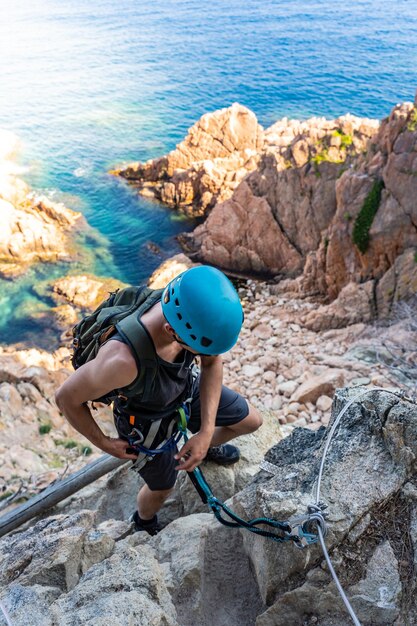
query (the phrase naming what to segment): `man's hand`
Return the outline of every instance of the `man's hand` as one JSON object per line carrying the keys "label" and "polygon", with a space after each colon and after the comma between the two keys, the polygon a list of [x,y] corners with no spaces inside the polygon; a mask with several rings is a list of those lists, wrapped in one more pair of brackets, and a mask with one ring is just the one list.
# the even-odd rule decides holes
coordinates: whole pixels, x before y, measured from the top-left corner
{"label": "man's hand", "polygon": [[128,441],[119,438],[115,438],[105,437],[105,439],[100,447],[105,452],[117,458],[124,459],[137,460],[137,454],[133,454],[127,451],[132,449]]}
{"label": "man's hand", "polygon": [[200,432],[190,438],[175,456],[175,459],[180,460],[179,464],[174,468],[177,470],[184,470],[190,472],[194,470],[201,462],[205,457],[209,448],[212,436],[202,432]]}

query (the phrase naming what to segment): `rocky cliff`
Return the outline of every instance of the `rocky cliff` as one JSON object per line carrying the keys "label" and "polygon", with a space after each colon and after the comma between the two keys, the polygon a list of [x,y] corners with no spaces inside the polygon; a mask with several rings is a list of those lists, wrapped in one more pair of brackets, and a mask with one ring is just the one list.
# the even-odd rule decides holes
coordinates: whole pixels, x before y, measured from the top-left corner
{"label": "rocky cliff", "polygon": [[[317,544],[301,551],[288,544],[278,544],[246,532],[220,526],[210,514],[194,512],[167,525],[158,536],[129,535],[129,524],[102,519],[106,503],[95,494],[90,499],[99,509],[60,514],[40,521],[33,527],[0,541],[0,578],[2,586],[1,598],[15,626],[27,624],[28,609],[32,626],[152,624],[156,625],[259,626],[299,624],[330,626],[347,626],[351,623]],[[417,621],[415,559],[417,546],[416,405],[385,392],[375,392],[354,401],[336,433],[326,461],[320,496],[328,505],[329,533],[326,540],[334,566],[363,626],[403,626]],[[315,432],[300,428],[269,450],[261,467],[249,484],[228,503],[243,517],[268,516],[283,520],[304,512],[312,500],[327,431],[324,427]],[[116,510],[118,489],[122,498],[129,496],[129,481],[123,469],[107,484],[107,511]],[[331,425],[345,402],[358,395],[358,389],[338,391],[333,405]],[[211,478],[215,493],[225,481],[215,479],[216,470]],[[138,484],[130,486],[132,499]]]}
{"label": "rocky cliff", "polygon": [[186,138],[167,156],[144,163],[136,163],[112,173],[122,176],[136,185],[142,194],[150,195],[173,207],[180,207],[190,215],[203,215],[219,201],[229,198],[233,190],[247,173],[255,169],[258,159],[258,153],[263,144],[263,132],[254,115],[250,110],[238,104],[234,104],[229,108],[218,111],[214,114],[206,114],[190,129]]}
{"label": "rocky cliff", "polygon": [[[192,128],[184,141],[168,156],[143,164],[136,164],[118,172],[143,190],[151,188],[159,200],[194,214],[209,214],[204,223],[181,239],[185,250],[193,259],[212,264],[236,273],[268,276],[278,279],[299,277],[284,287],[304,295],[320,296],[330,301],[340,297],[333,309],[319,311],[304,321],[311,328],[335,327],[388,315],[397,300],[417,292],[417,219],[415,199],[417,195],[417,110],[412,103],[395,106],[389,117],[380,122],[346,115],[332,121],[316,118],[301,122],[284,118],[266,130],[260,128],[253,113],[238,105],[205,116]],[[241,155],[250,153],[250,159],[246,161]],[[355,301],[359,304],[356,313],[352,305]]]}
{"label": "rocky cliff", "polygon": [[24,272],[26,268],[34,262],[45,261],[70,260],[74,253],[74,246],[70,232],[76,226],[82,224],[82,216],[60,204],[54,203],[43,197],[37,197],[17,175],[18,169],[11,159],[16,149],[17,141],[11,134],[1,131],[0,140],[0,277],[12,278]]}
{"label": "rocky cliff", "polygon": [[378,122],[345,116],[332,122],[318,117],[304,122],[282,120],[264,132],[265,140],[257,168],[236,188],[231,198],[213,209],[205,223],[197,228],[187,240],[193,249],[205,260],[235,271],[274,275],[296,275],[302,270],[307,254],[318,247],[324,231],[336,212],[336,194],[335,185],[338,178],[366,148],[369,139],[375,132]]}

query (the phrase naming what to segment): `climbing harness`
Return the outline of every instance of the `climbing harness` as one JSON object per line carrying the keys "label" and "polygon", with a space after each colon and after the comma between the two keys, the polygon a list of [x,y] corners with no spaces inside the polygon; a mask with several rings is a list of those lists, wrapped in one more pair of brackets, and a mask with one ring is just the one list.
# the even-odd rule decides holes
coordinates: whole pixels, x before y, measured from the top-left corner
{"label": "climbing harness", "polygon": [[131,447],[151,457],[175,448],[179,442],[181,438],[181,434],[179,433],[172,434],[169,438],[164,440],[157,448],[148,448],[143,444],[144,440],[144,435],[137,428],[133,428],[130,435],[128,437],[128,441]]}
{"label": "climbing harness", "polygon": [[162,419],[153,421],[146,436],[141,432],[139,428],[134,426],[134,416],[129,416],[130,423],[133,427],[126,437],[133,451],[138,452],[138,457],[131,467],[136,471],[142,469],[147,462],[159,454],[174,449],[179,442],[182,436],[180,432],[174,432],[174,428],[178,420],[173,419],[170,424],[165,438],[155,448],[153,446],[161,424]]}

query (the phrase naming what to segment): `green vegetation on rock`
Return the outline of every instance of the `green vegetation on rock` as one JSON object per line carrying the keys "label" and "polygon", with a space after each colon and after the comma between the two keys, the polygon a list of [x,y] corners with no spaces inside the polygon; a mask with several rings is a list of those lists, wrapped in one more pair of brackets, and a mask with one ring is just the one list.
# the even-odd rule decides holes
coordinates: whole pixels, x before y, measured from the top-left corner
{"label": "green vegetation on rock", "polygon": [[340,148],[345,148],[353,144],[353,138],[352,136],[348,134],[344,134],[342,130],[341,129],[337,129],[331,134],[335,137],[340,137],[341,141]]}
{"label": "green vegetation on rock", "polygon": [[312,157],[311,162],[315,165],[319,165],[324,162],[326,162],[338,164],[344,163],[344,159],[335,159],[330,157],[329,155],[328,148],[324,148],[314,156]]}
{"label": "green vegetation on rock", "polygon": [[410,119],[407,125],[407,130],[411,132],[413,132],[417,130],[417,109],[415,106],[411,114]]}
{"label": "green vegetation on rock", "polygon": [[379,179],[374,181],[372,188],[366,197],[361,209],[355,221],[352,233],[352,238],[353,242],[358,248],[363,255],[368,248],[369,242],[369,233],[372,223],[380,204],[381,196],[384,185],[383,180]]}
{"label": "green vegetation on rock", "polygon": [[70,449],[78,447],[78,443],[76,441],[69,439],[70,440],[65,440],[62,445],[67,449]]}
{"label": "green vegetation on rock", "polygon": [[49,423],[45,423],[40,425],[38,430],[40,435],[48,434],[51,430],[52,429],[52,425]]}
{"label": "green vegetation on rock", "polygon": [[353,140],[352,135],[344,134],[340,128],[333,131],[331,136],[340,138],[340,144],[337,148],[340,152],[340,158],[336,158],[331,155],[329,151],[332,147],[329,143],[329,136],[327,136],[317,142],[317,152],[310,160],[310,162],[317,166],[324,162],[339,164],[344,163],[347,155],[347,148],[353,144]]}

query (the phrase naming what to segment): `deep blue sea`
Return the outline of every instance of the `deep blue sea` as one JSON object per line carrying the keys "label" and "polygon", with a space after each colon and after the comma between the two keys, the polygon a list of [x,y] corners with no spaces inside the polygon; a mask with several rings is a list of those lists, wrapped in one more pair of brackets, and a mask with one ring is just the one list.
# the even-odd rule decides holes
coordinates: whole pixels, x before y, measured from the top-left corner
{"label": "deep blue sea", "polygon": [[[417,82],[417,0],[351,0],[303,0],[197,0],[89,0],[2,0],[0,4],[0,128],[11,130],[21,138],[20,162],[26,169],[23,178],[37,190],[83,213],[97,234],[83,242],[89,254],[76,264],[35,266],[20,280],[0,283],[0,342],[23,341],[48,347],[50,339],[38,320],[51,304],[43,286],[54,277],[83,270],[133,283],[144,281],[162,259],[178,251],[175,235],[194,226],[160,205],[138,197],[126,184],[108,175],[108,169],[123,163],[157,157],[175,147],[199,116],[237,101],[252,109],[265,127],[284,116],[306,118],[312,115],[336,116],[349,112],[362,116],[383,118],[397,102],[413,100]],[[160,257],[148,248],[149,242],[155,243],[164,251]]]}

